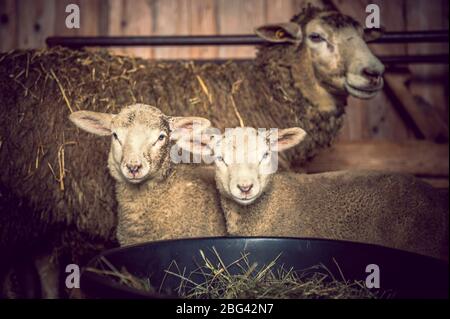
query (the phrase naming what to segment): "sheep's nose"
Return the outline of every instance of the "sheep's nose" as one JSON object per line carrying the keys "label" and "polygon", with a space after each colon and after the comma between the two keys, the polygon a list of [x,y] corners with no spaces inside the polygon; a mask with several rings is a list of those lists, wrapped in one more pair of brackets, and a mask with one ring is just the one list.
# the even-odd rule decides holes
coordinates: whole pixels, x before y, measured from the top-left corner
{"label": "sheep's nose", "polygon": [[240,191],[244,193],[247,193],[252,189],[253,185],[254,184],[246,184],[242,185],[238,184],[237,186]]}
{"label": "sheep's nose", "polygon": [[382,74],[382,70],[381,70],[377,68],[371,67],[367,67],[362,70],[363,75],[369,78],[374,79],[378,79]]}
{"label": "sheep's nose", "polygon": [[127,164],[126,166],[130,173],[134,175],[135,174],[142,168],[142,165],[140,164]]}

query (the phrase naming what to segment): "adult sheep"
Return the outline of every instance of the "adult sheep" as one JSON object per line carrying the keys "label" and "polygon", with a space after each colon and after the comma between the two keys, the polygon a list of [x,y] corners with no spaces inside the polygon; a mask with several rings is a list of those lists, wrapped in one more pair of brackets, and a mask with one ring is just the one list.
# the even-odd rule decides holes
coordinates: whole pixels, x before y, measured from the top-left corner
{"label": "adult sheep", "polygon": [[[223,65],[206,65],[196,68],[167,69],[168,76],[162,79],[156,76],[149,79],[150,88],[158,98],[165,100],[165,96],[159,93],[164,82],[176,84],[183,87],[167,100],[167,104],[177,110],[188,104],[185,97],[197,96],[196,92],[201,88],[208,99],[203,102],[205,111],[199,114],[211,120],[212,125],[221,129],[243,125],[258,127],[272,127],[295,126],[303,127],[308,134],[302,148],[287,154],[282,166],[299,166],[314,155],[322,147],[328,146],[341,128],[348,94],[365,99],[373,97],[383,86],[383,78],[384,66],[371,52],[365,41],[373,39],[381,34],[374,30],[365,30],[353,19],[338,12],[308,6],[289,22],[262,26],[256,29],[256,34],[269,42],[259,48],[256,59],[242,64],[231,63]],[[186,111],[191,113],[200,107],[194,104]],[[176,77],[171,74],[175,70]],[[231,117],[223,116],[230,113]]]}
{"label": "adult sheep", "polygon": [[[0,164],[0,253],[15,258],[19,250],[24,249],[21,255],[32,256],[51,256],[56,247],[58,251],[67,252],[69,262],[81,263],[96,251],[114,244],[115,210],[116,203],[113,196],[113,182],[104,166],[108,147],[106,141],[90,138],[67,123],[69,113],[78,109],[102,112],[119,112],[122,106],[138,102],[157,106],[164,114],[185,116],[194,114],[210,119],[213,126],[221,128],[239,125],[239,117],[247,125],[259,127],[276,127],[297,126],[305,128],[310,138],[305,141],[301,151],[289,155],[287,163],[300,164],[315,153],[317,149],[330,143],[341,126],[347,94],[367,99],[381,89],[383,66],[370,51],[364,41],[368,36],[353,19],[337,12],[308,7],[288,23],[257,28],[257,34],[272,42],[261,47],[255,60],[243,63],[206,64],[196,65],[191,63],[150,61],[117,57],[109,54],[61,49],[18,51],[0,55]],[[39,263],[45,271],[55,258]]]}
{"label": "adult sheep", "polygon": [[[317,150],[330,144],[342,126],[347,96],[351,95],[358,98],[367,99],[373,97],[383,86],[384,65],[372,54],[365,41],[374,39],[381,34],[375,30],[365,30],[352,18],[335,11],[308,6],[299,14],[293,17],[290,22],[262,26],[256,29],[256,34],[269,42],[259,48],[255,59],[246,63],[206,64],[201,66],[163,63],[153,66],[148,72],[147,86],[154,104],[166,113],[173,114],[180,111],[182,115],[195,114],[210,119],[213,126],[221,129],[238,126],[271,127],[298,126],[304,128],[308,134],[302,148],[283,155],[283,167],[298,166],[316,154]],[[179,88],[172,90],[167,86],[173,86]]]}

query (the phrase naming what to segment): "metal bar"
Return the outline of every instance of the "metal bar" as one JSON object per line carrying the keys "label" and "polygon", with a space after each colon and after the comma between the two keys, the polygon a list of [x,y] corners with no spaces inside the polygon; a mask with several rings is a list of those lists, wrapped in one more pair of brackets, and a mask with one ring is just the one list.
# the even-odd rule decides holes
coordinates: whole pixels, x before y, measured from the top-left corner
{"label": "metal bar", "polygon": [[70,47],[95,46],[103,47],[104,46],[192,46],[215,45],[259,45],[266,42],[262,39],[252,35],[231,35],[227,36],[219,35],[217,36],[128,36],[106,37],[53,37],[47,38],[46,42],[48,46],[53,46],[58,45]]}
{"label": "metal bar", "polygon": [[[99,37],[50,37],[45,40],[49,47],[59,45],[69,47],[100,46],[98,47],[111,46],[186,46],[221,45],[260,45],[267,42],[255,35],[213,35],[209,36],[135,36]],[[441,42],[449,42],[449,37],[448,30],[438,30],[434,31],[420,31],[398,32],[387,32],[380,38],[372,42],[374,43],[418,43]]]}
{"label": "metal bar", "polygon": [[429,64],[449,64],[449,54],[434,54],[432,55],[419,55],[397,56],[379,56],[379,59],[385,64],[420,64],[424,63]]}
{"label": "metal bar", "polygon": [[449,42],[449,35],[448,30],[436,30],[432,31],[418,31],[396,32],[386,32],[382,37],[372,42],[375,43],[385,44],[392,43],[424,43]]}
{"label": "metal bar", "polygon": [[[406,56],[402,55],[396,56],[377,56],[381,61],[388,66],[394,64],[398,65],[407,64],[420,64],[424,63],[429,64],[449,64],[449,55],[445,54],[438,54],[436,55],[418,55]],[[159,59],[159,61],[164,62],[170,62],[177,61],[186,62],[193,61],[198,64],[213,63],[225,63],[231,60],[237,63],[244,63],[253,61],[250,59],[237,58],[235,59],[171,59]]]}

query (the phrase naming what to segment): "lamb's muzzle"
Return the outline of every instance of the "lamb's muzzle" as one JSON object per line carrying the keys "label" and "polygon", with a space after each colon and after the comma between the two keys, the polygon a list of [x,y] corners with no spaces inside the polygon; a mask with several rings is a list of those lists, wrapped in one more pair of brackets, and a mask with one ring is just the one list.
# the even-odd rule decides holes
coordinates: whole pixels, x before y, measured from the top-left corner
{"label": "lamb's muzzle", "polygon": [[135,176],[139,171],[142,167],[142,164],[126,164],[126,166],[131,174],[133,174],[133,177],[135,177]]}

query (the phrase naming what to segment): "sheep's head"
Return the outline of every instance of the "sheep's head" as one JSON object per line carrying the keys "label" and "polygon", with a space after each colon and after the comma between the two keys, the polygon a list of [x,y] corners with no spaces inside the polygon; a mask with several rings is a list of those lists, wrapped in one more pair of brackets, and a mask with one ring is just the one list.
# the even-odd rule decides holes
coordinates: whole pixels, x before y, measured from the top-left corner
{"label": "sheep's head", "polygon": [[[335,11],[330,11],[309,7],[287,23],[266,25],[256,29],[257,35],[273,43],[279,43],[283,45],[290,45],[295,51],[295,56],[303,59],[307,57],[306,63],[311,63],[313,75],[326,90],[332,94],[337,95],[349,94],[356,97],[364,99],[372,98],[383,86],[382,75],[384,71],[384,66],[372,53],[366,43],[382,35],[379,30],[362,28],[359,23],[352,18]],[[303,63],[300,72],[309,72]]]}
{"label": "sheep's head", "polygon": [[157,176],[164,176],[170,166],[170,149],[173,141],[178,139],[180,130],[190,131],[194,128],[206,128],[210,126],[209,120],[197,117],[173,117],[164,115],[160,110],[152,106],[141,104],[135,104],[124,108],[117,114],[82,111],[75,112],[70,115],[70,120],[83,130],[98,135],[112,137],[111,147],[108,162],[111,175],[119,181],[137,184]]}
{"label": "sheep's head", "polygon": [[221,194],[243,205],[248,205],[252,203],[263,194],[271,178],[272,174],[276,172],[278,163],[278,152],[291,148],[301,142],[307,134],[301,128],[276,129],[266,130],[246,127],[242,128],[226,129],[223,135],[203,133],[200,141],[193,139],[180,140],[179,146],[195,154],[200,154],[205,158],[209,157],[214,160],[216,171],[216,183]]}

